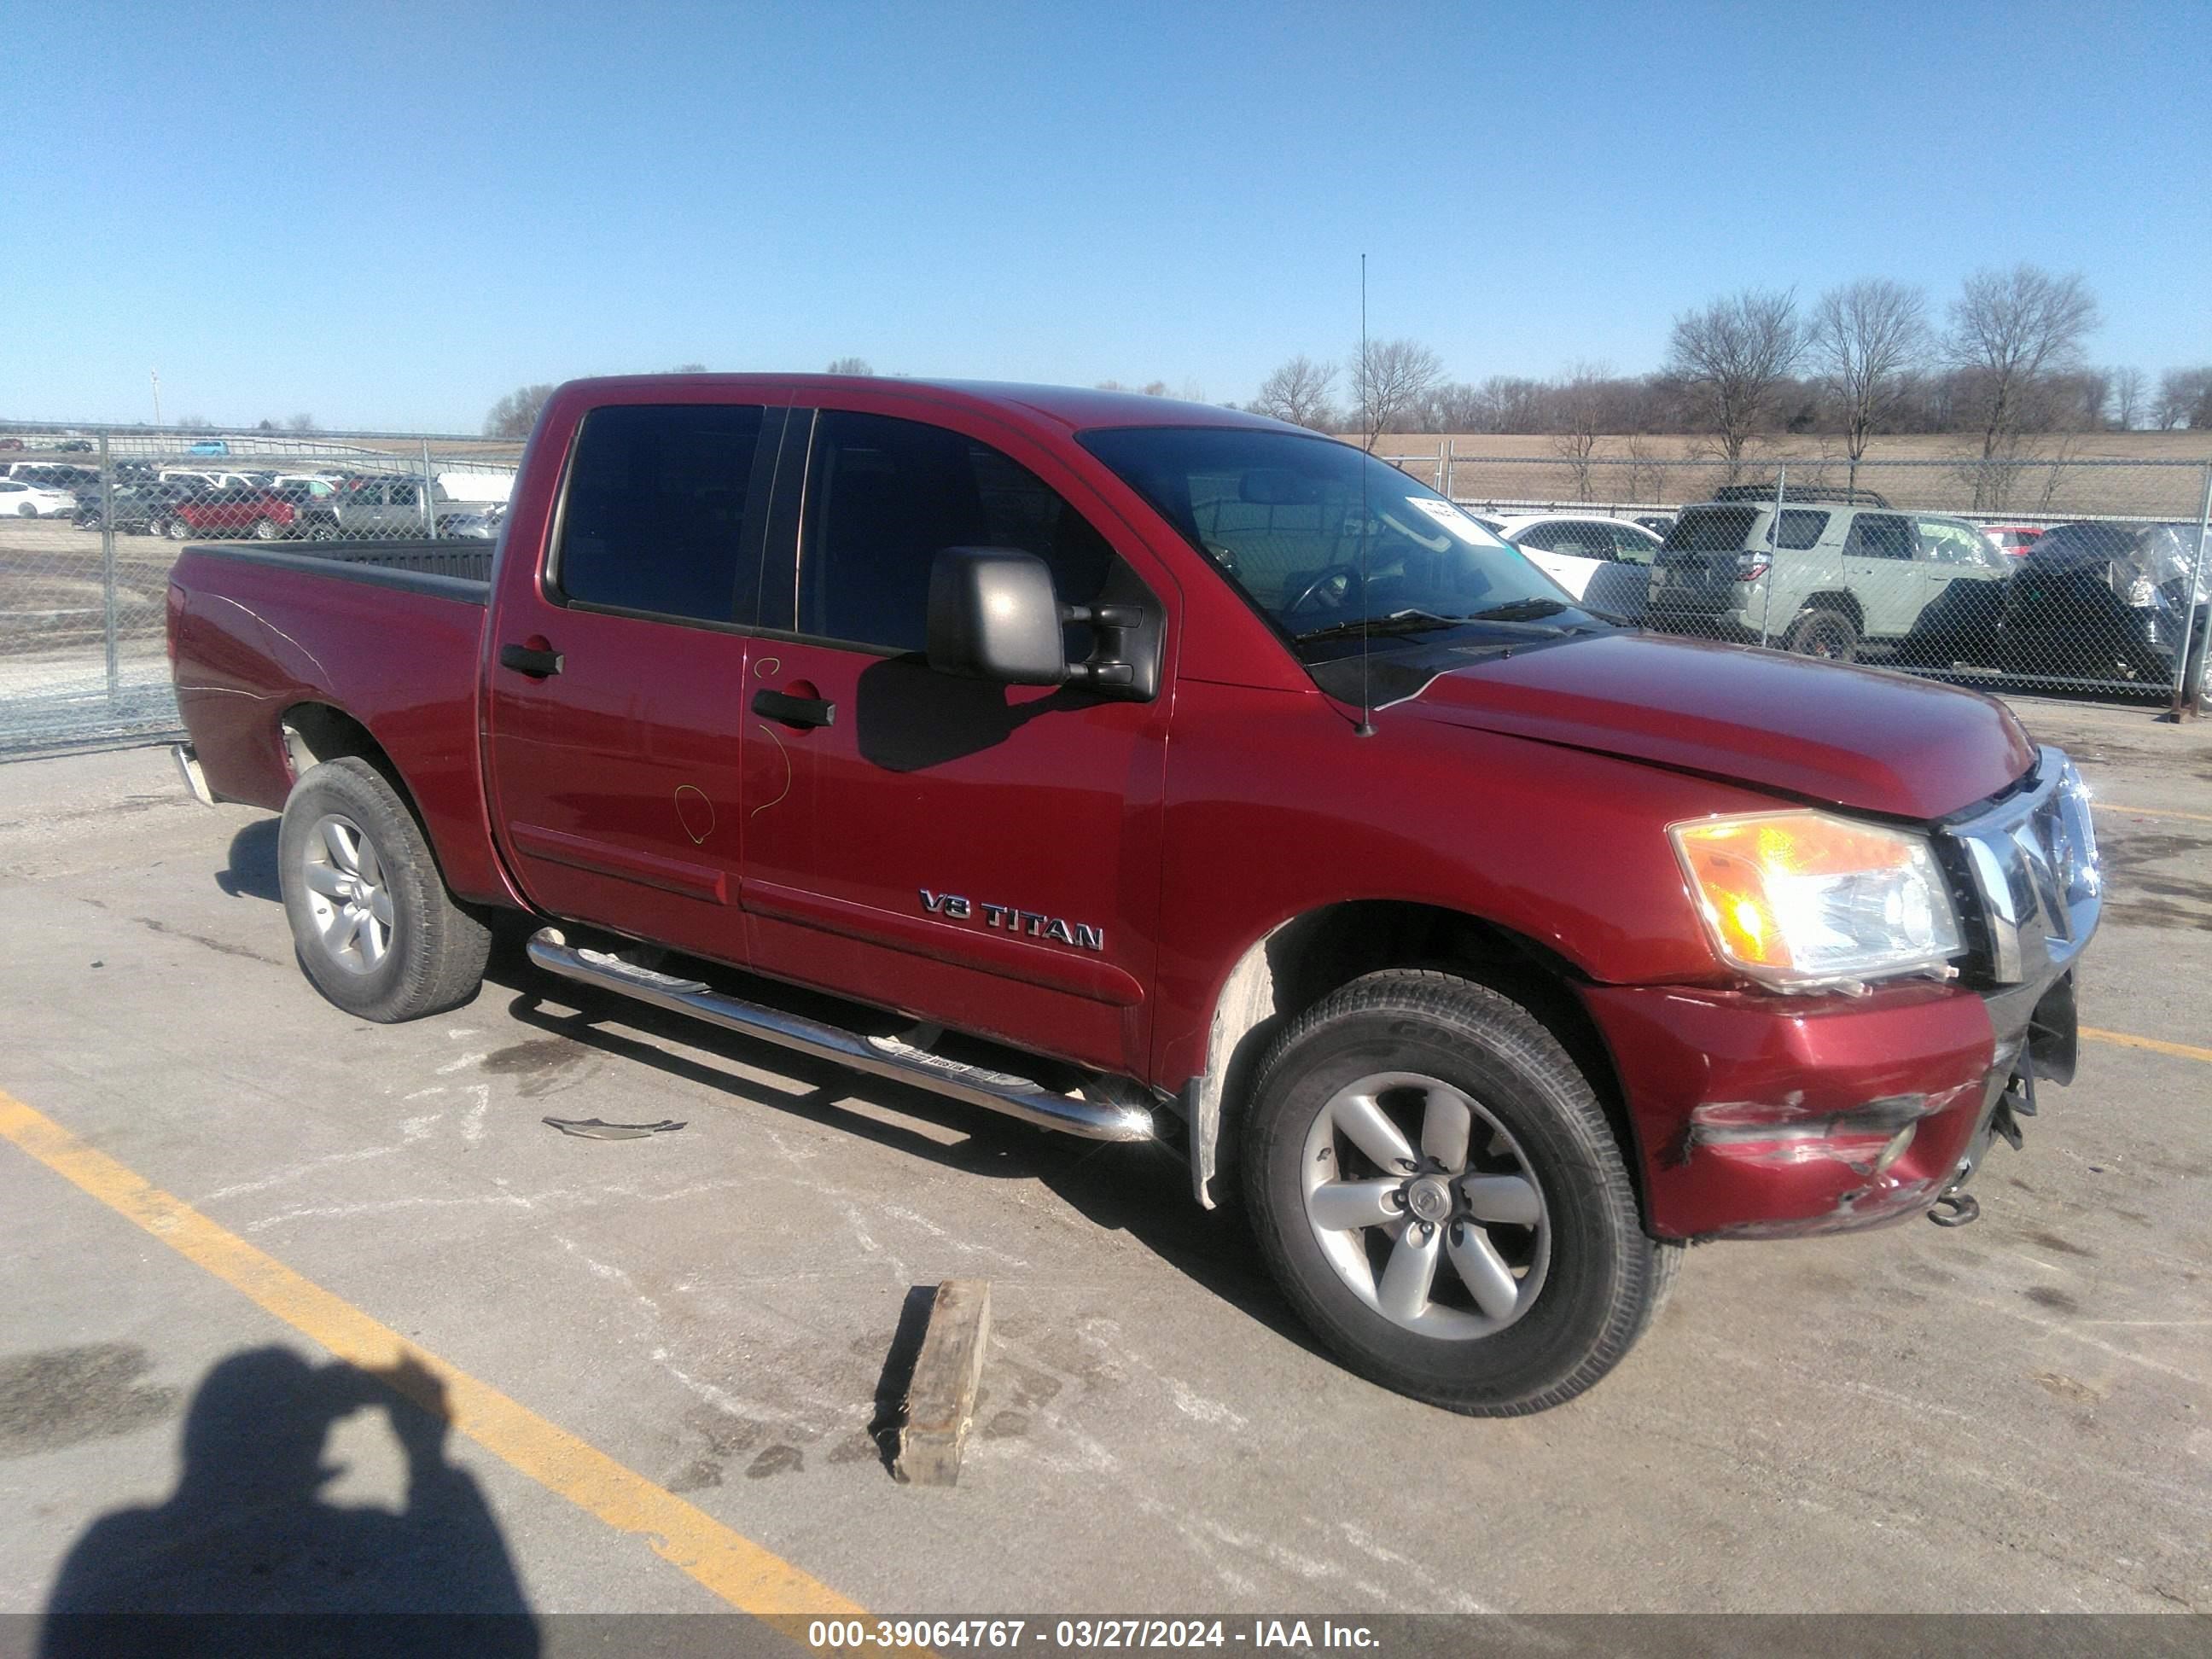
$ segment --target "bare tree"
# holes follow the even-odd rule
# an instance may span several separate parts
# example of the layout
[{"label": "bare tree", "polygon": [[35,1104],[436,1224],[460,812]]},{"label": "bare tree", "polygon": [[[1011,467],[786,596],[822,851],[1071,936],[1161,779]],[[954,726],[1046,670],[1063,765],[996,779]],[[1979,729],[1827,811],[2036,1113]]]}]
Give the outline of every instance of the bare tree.
[{"label": "bare tree", "polygon": [[1476,390],[1481,430],[1492,433],[1523,433],[1536,430],[1542,417],[1541,404],[1544,387],[1540,382],[1525,377],[1492,376],[1482,381]]},{"label": "bare tree", "polygon": [[1333,364],[1316,362],[1301,354],[1278,368],[1261,384],[1250,406],[1254,411],[1315,429],[1326,430],[1334,422],[1334,394],[1336,369]]},{"label": "bare tree", "polygon": [[1840,407],[1852,483],[1873,429],[1893,411],[1928,344],[1925,297],[1921,290],[1887,279],[1867,277],[1830,290],[1821,296],[1807,328],[1807,346],[1815,370]]},{"label": "bare tree", "polygon": [[872,368],[866,360],[857,356],[846,356],[833,360],[828,366],[825,371],[828,374],[861,377],[872,377],[874,374]]},{"label": "bare tree", "polygon": [[1768,416],[1778,389],[1802,355],[1804,337],[1796,313],[1794,291],[1745,290],[1674,319],[1666,372],[1680,381],[1696,403],[1704,424],[1717,438],[1732,483],[1739,475],[1745,448]]},{"label": "bare tree", "polygon": [[2080,275],[2058,276],[2024,263],[2008,271],[1980,271],[1969,277],[1952,308],[1945,355],[1968,376],[1985,459],[1994,457],[2022,431],[2041,380],[2078,364],[2082,341],[2100,322],[2098,303]]},{"label": "bare tree", "polygon": [[541,383],[519,388],[495,403],[484,419],[483,430],[486,437],[520,438],[528,436],[542,408],[556,388],[552,383]]},{"label": "bare tree", "polygon": [[701,374],[707,372],[707,366],[701,362],[689,362],[678,365],[669,372],[672,374]]},{"label": "bare tree", "polygon": [[1552,391],[1553,448],[1568,465],[1578,500],[1589,501],[1593,469],[1590,462],[1598,438],[1610,426],[1612,380],[1607,368],[1580,362],[1573,366]]},{"label": "bare tree", "polygon": [[2169,430],[2185,425],[2193,428],[2212,428],[2212,366],[2169,371],[2161,374],[2154,414],[2160,430]]},{"label": "bare tree", "polygon": [[1155,380],[1146,384],[1141,389],[1144,395],[1165,398],[1169,392],[1169,387],[1164,380]]},{"label": "bare tree", "polygon": [[315,417],[311,413],[301,412],[289,416],[286,422],[287,428],[294,433],[307,434],[313,433],[319,429]]},{"label": "bare tree", "polygon": [[1366,342],[1354,358],[1352,393],[1365,438],[1365,449],[1371,453],[1383,429],[1399,422],[1409,411],[1419,409],[1443,376],[1442,362],[1432,349],[1409,338]]},{"label": "bare tree", "polygon": [[2131,430],[2137,427],[2148,413],[2148,392],[2147,378],[2142,370],[2131,367],[2116,367],[2108,371],[2112,394],[2111,413],[2114,426],[2122,430]]}]

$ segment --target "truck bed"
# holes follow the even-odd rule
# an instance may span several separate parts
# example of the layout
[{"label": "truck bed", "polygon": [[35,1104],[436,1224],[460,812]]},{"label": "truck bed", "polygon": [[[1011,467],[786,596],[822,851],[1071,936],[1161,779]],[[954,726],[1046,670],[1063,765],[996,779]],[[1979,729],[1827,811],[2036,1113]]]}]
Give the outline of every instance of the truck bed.
[{"label": "truck bed", "polygon": [[477,747],[478,684],[493,547],[428,538],[421,541],[335,541],[276,548],[253,542],[187,544],[170,574],[168,634],[179,700],[210,788],[224,798],[281,809],[296,769],[283,732],[287,724],[307,732],[320,719],[336,718],[362,726],[409,781],[451,888],[460,896],[487,903],[519,903],[492,849]]}]

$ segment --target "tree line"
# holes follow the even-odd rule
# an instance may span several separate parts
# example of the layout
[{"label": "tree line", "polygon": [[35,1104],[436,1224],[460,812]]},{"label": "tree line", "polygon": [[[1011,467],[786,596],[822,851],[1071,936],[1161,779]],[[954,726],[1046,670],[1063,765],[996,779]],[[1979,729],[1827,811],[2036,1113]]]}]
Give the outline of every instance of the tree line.
[{"label": "tree line", "polygon": [[[1682,434],[1696,438],[1733,470],[1755,442],[1785,434],[1838,438],[1854,463],[1878,434],[1965,433],[1976,437],[1984,460],[2014,459],[2027,438],[2115,429],[2212,429],[2212,365],[2166,371],[2154,385],[2139,368],[2090,366],[2085,347],[2102,319],[2085,279],[2025,264],[1971,275],[1939,316],[1924,289],[1877,276],[1843,283],[1802,307],[1795,290],[1744,289],[1674,317],[1662,366],[1649,374],[1623,375],[1601,364],[1577,363],[1551,380],[1497,374],[1475,382],[1452,379],[1435,350],[1411,337],[1366,341],[1339,363],[1300,354],[1275,368],[1245,408],[1318,430],[1362,435],[1370,451],[1383,433],[1547,434],[1569,459],[1588,461],[1601,435]],[[492,438],[526,437],[553,385],[521,386],[491,406],[483,428]],[[1138,386],[1101,380],[1098,387],[1204,401],[1200,387],[1154,380]],[[841,356],[826,367],[834,374],[872,375],[865,359]]]},{"label": "tree line", "polygon": [[1970,433],[1985,460],[2012,459],[2027,436],[2112,429],[2212,428],[2212,366],[2167,371],[2154,386],[2140,368],[2091,367],[2084,347],[2101,320],[2096,299],[2082,278],[2027,265],[1970,276],[1939,319],[1923,289],[1880,277],[1843,283],[1802,307],[1795,290],[1744,289],[1674,317],[1661,368],[1642,375],[1619,375],[1603,365],[1578,363],[1552,380],[1499,375],[1476,381],[1451,380],[1435,351],[1409,337],[1369,342],[1337,363],[1298,355],[1273,371],[1249,408],[1321,430],[1376,437],[1384,432],[1550,434],[1586,458],[1598,434],[1680,434],[1704,439],[1716,457],[1735,466],[1755,441],[1786,433],[1839,437],[1850,459],[1862,459],[1872,435],[1891,433]]}]

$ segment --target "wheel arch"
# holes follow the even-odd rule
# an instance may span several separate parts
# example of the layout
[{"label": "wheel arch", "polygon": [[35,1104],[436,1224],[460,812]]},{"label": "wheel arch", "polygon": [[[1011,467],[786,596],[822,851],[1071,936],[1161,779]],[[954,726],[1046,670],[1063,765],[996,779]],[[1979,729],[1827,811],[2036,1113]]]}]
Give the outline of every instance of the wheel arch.
[{"label": "wheel arch", "polygon": [[279,735],[294,784],[314,766],[341,758],[358,758],[375,770],[392,789],[422,834],[441,881],[447,879],[436,838],[414,790],[397,761],[362,721],[334,704],[305,700],[289,707],[279,718]]},{"label": "wheel arch", "polygon": [[1863,610],[1856,594],[1849,590],[1822,589],[1809,594],[1801,604],[1792,619],[1793,623],[1817,610],[1833,610],[1845,615],[1863,638],[1865,631]]},{"label": "wheel arch", "polygon": [[1285,920],[1251,943],[1230,970],[1215,1000],[1208,1031],[1206,1071],[1186,1086],[1184,1101],[1194,1193],[1201,1205],[1212,1208],[1215,1176],[1237,1161],[1242,1115],[1254,1071],[1275,1036],[1290,1020],[1354,979],[1389,968],[1425,968],[1450,972],[1489,987],[1521,1005],[1558,1040],[1590,1083],[1613,1130],[1636,1187],[1639,1213],[1645,1210],[1640,1147],[1610,1054],[1578,991],[1582,975],[1556,952],[1513,929],[1468,912],[1413,901],[1357,900],[1321,905]]}]

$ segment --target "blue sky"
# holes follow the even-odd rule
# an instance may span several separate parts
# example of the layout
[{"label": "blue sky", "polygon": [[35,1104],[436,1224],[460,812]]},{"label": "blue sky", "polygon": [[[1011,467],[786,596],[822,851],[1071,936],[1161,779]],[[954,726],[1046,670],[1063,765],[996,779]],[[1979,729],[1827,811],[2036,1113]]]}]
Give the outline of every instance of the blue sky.
[{"label": "blue sky", "polygon": [[1865,274],[1925,283],[1940,305],[1970,270],[2025,259],[2085,273],[2105,307],[2092,358],[2149,371],[2212,359],[2212,122],[2203,4],[1281,5],[494,5],[213,6],[17,6],[7,24],[9,93],[0,108],[0,416],[137,420],[151,416],[148,368],[161,369],[164,412],[232,422],[312,410],[324,424],[473,430],[495,398],[523,382],[675,366],[812,369],[849,352],[888,372],[1071,382],[1161,380],[1239,400],[1288,355],[1341,357],[1358,337],[1358,254],[1369,254],[1370,329],[1430,343],[1455,378],[1553,374],[1578,358],[1632,372],[1656,366],[1675,313],[1744,284],[1821,288]]}]

